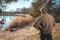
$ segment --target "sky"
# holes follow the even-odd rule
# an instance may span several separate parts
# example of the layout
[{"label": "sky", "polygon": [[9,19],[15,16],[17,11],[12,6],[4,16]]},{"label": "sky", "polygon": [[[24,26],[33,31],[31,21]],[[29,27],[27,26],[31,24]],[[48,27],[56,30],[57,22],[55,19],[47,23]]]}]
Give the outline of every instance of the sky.
[{"label": "sky", "polygon": [[[11,10],[16,11],[16,8],[20,8],[20,9],[24,7],[28,8],[31,7],[31,3],[33,0],[26,1],[22,0],[18,0],[17,2],[13,2],[13,3],[6,5],[9,7],[5,10],[8,11],[13,11]],[[60,4],[60,0],[55,0],[56,2],[56,4]]]},{"label": "sky", "polygon": [[26,7],[27,8],[31,7],[31,3],[33,0],[26,1],[22,0],[18,0],[17,2],[12,2],[12,3],[7,5],[8,7],[7,6],[6,11],[9,11],[14,10],[15,12],[16,8],[21,8]]}]

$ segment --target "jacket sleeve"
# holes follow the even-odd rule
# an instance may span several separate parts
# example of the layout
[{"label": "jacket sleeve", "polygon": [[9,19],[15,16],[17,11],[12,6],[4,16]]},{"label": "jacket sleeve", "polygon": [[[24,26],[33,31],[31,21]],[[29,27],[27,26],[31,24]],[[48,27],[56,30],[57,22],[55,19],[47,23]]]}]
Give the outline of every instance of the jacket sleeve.
[{"label": "jacket sleeve", "polygon": [[39,17],[35,20],[34,24],[33,24],[36,29],[40,30],[41,26],[40,25],[41,21],[41,17]]}]

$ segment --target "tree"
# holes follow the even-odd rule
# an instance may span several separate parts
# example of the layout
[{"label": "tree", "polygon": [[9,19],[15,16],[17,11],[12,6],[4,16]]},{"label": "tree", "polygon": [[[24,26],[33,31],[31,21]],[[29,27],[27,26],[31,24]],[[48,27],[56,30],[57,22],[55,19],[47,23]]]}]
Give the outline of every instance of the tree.
[{"label": "tree", "polygon": [[52,10],[54,11],[52,11],[54,16],[56,17],[60,16],[60,5],[57,6],[57,7]]},{"label": "tree", "polygon": [[40,11],[38,10],[42,7],[40,6],[46,6],[48,9],[49,11],[49,7],[50,9],[52,5],[53,5],[55,4],[51,2],[54,0],[34,0],[32,3],[32,14],[34,17],[38,17],[40,15]]},{"label": "tree", "polygon": [[16,2],[18,0],[0,0],[0,13],[1,13],[3,8],[6,8],[7,3]]},{"label": "tree", "polygon": [[21,13],[26,14],[31,14],[31,8],[25,8],[25,7],[21,9]]}]

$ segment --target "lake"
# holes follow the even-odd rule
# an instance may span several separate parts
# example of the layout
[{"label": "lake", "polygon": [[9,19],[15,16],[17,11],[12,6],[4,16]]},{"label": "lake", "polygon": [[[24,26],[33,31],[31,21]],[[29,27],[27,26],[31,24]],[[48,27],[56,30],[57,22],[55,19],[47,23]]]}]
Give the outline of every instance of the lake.
[{"label": "lake", "polygon": [[4,17],[5,21],[4,20],[5,24],[1,25],[0,23],[0,27],[2,26],[4,26],[0,29],[3,30],[7,27],[8,27],[8,26],[10,23],[15,17],[16,16],[0,16],[0,22]]}]

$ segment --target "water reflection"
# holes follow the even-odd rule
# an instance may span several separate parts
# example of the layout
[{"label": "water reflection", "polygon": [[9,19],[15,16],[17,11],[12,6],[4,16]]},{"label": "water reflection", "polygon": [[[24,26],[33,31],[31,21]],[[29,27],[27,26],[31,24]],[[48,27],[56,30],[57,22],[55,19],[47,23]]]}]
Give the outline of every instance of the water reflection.
[{"label": "water reflection", "polygon": [[[10,23],[15,17],[13,16],[0,16],[0,21],[1,21],[3,17],[5,20],[4,22],[6,23],[1,26],[3,26],[2,29],[3,31],[7,26],[8,28],[8,26]],[[0,23],[0,25],[1,25],[1,24]]]}]

